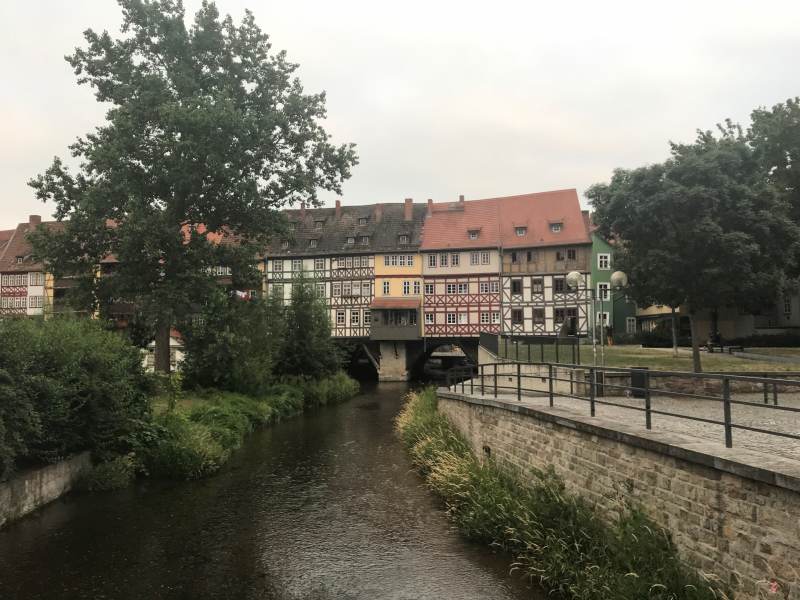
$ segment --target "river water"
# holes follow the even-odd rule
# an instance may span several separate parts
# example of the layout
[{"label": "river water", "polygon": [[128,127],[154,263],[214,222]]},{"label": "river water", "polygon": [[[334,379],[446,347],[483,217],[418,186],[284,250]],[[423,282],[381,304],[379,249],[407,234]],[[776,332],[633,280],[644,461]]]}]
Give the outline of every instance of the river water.
[{"label": "river water", "polygon": [[464,541],[447,521],[441,503],[423,486],[393,433],[392,422],[406,388],[401,384],[374,384],[349,403],[324,409],[255,433],[218,475],[195,483],[145,482],[126,490],[104,494],[71,495],[0,531],[0,599],[148,599],[405,600],[507,600],[535,597],[523,583],[508,574],[508,557],[493,555],[489,549]]}]

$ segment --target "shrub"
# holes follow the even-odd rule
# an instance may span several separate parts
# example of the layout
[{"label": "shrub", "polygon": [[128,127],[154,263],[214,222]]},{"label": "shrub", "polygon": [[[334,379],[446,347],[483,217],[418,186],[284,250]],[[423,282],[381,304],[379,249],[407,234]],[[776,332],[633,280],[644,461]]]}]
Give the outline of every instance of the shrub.
[{"label": "shrub", "polygon": [[397,430],[418,469],[425,475],[429,486],[446,501],[448,514],[462,532],[470,538],[502,547],[514,556],[514,567],[547,589],[553,597],[606,600],[651,598],[662,599],[709,599],[719,597],[712,585],[683,565],[668,534],[649,520],[642,512],[622,505],[617,523],[609,526],[593,508],[580,498],[567,493],[563,483],[552,470],[533,473],[532,479],[525,480],[499,468],[490,460],[478,461],[463,438],[436,409],[435,391],[427,390],[420,394],[411,394],[396,421]]},{"label": "shrub", "polygon": [[319,380],[308,382],[303,385],[303,393],[306,406],[315,407],[331,404],[341,403],[351,398],[358,393],[360,387],[358,383],[343,372],[339,371],[333,375]]},{"label": "shrub", "polygon": [[136,472],[136,461],[132,454],[118,456],[110,460],[96,465],[82,475],[78,482],[78,488],[88,491],[108,491],[125,488],[133,482]]},{"label": "shrub", "polygon": [[204,424],[191,421],[187,416],[180,412],[169,412],[156,417],[156,423],[160,428],[160,434],[151,446],[146,449],[144,459],[148,472],[154,476],[175,479],[197,479],[215,472],[228,458],[230,450],[225,448],[215,437],[211,430]]}]

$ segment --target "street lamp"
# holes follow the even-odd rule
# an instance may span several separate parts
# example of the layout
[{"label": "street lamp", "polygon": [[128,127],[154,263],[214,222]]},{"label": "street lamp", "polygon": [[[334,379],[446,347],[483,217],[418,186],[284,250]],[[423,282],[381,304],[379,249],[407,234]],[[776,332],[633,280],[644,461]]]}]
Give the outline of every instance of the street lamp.
[{"label": "street lamp", "polygon": [[[568,287],[573,290],[578,292],[582,291],[586,292],[587,309],[591,305],[591,311],[587,310],[587,319],[591,319],[587,325],[587,334],[591,333],[593,358],[593,365],[597,367],[597,360],[596,341],[592,324],[595,318],[594,301],[594,290],[584,285],[583,289],[579,286],[585,281],[583,275],[577,271],[571,271],[566,275],[565,280]],[[590,317],[588,313],[592,313]]]}]

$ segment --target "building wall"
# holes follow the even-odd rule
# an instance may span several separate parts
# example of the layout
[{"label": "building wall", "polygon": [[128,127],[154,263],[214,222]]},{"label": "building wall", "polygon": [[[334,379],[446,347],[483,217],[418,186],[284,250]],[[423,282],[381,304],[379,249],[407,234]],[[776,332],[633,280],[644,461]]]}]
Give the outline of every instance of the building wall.
[{"label": "building wall", "polygon": [[[584,334],[588,331],[590,295],[584,290],[571,291],[567,287],[564,278],[567,273],[552,275],[509,275],[504,273],[502,279],[502,292],[503,322],[502,332],[514,335],[542,335],[553,336],[559,333],[566,319],[573,316],[577,318],[577,334]],[[555,280],[563,280],[564,291],[556,291]],[[519,315],[520,310],[523,317],[521,322],[514,317]],[[583,273],[585,279],[589,280],[588,273]]]},{"label": "building wall", "polygon": [[8,272],[0,274],[0,315],[31,316],[43,315],[47,300],[47,275],[41,271],[31,272]]},{"label": "building wall", "polygon": [[610,521],[626,501],[641,506],[654,521],[670,532],[683,558],[691,565],[730,584],[737,599],[770,597],[769,586],[773,578],[781,591],[775,597],[798,600],[800,596],[800,479],[783,477],[778,473],[715,457],[618,430],[620,425],[607,422],[598,427],[577,418],[534,409],[493,405],[491,399],[467,402],[452,393],[440,393],[439,409],[468,440],[477,456],[484,456],[487,446],[499,466],[524,476],[552,466],[571,492],[587,499]]},{"label": "building wall", "polygon": [[[454,275],[499,273],[500,267],[500,255],[497,248],[484,248],[469,250],[458,250],[435,252],[422,252],[422,272],[425,277],[442,277]],[[453,267],[453,256],[457,256],[458,265]],[[442,267],[442,257],[446,257],[447,265]],[[431,256],[435,257],[435,267],[431,263]],[[473,264],[473,256],[477,256],[477,264]]]},{"label": "building wall", "polygon": [[[385,297],[422,296],[422,257],[416,251],[410,252],[375,255],[375,297]],[[408,283],[408,292],[405,291],[404,282]]]}]

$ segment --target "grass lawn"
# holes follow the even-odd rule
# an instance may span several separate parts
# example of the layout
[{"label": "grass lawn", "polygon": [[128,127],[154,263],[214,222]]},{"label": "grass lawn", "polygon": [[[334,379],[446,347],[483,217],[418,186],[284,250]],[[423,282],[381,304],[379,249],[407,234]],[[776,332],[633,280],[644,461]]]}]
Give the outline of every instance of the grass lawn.
[{"label": "grass lawn", "polygon": [[[658,370],[677,371],[692,371],[692,357],[689,349],[681,349],[677,358],[673,357],[671,349],[642,348],[638,346],[618,346],[604,347],[605,365],[611,367],[647,367]],[[701,362],[704,372],[759,372],[782,371],[800,371],[800,349],[788,349],[796,351],[790,354],[798,357],[798,364],[764,362],[739,358],[726,354],[711,354],[701,351]],[[592,365],[592,345],[580,345],[580,361],[574,360],[577,364]],[[558,363],[572,363],[572,348],[562,345],[559,349]],[[544,362],[556,362],[555,346],[544,346]],[[542,360],[541,347],[535,344],[531,349],[531,360],[537,362]],[[519,344],[518,357],[522,360],[528,360],[528,350],[526,344]],[[769,354],[780,354],[778,350],[785,352],[786,348],[774,349],[759,348],[752,351],[770,350]],[[509,358],[515,358],[514,347],[509,344]],[[601,348],[597,346],[597,363],[601,363]],[[503,354],[504,349],[501,343],[500,353]]]},{"label": "grass lawn", "polygon": [[747,347],[745,352],[753,354],[760,354],[785,357],[788,358],[796,358],[800,363],[800,348],[796,347],[774,347],[776,348],[768,347]]}]

